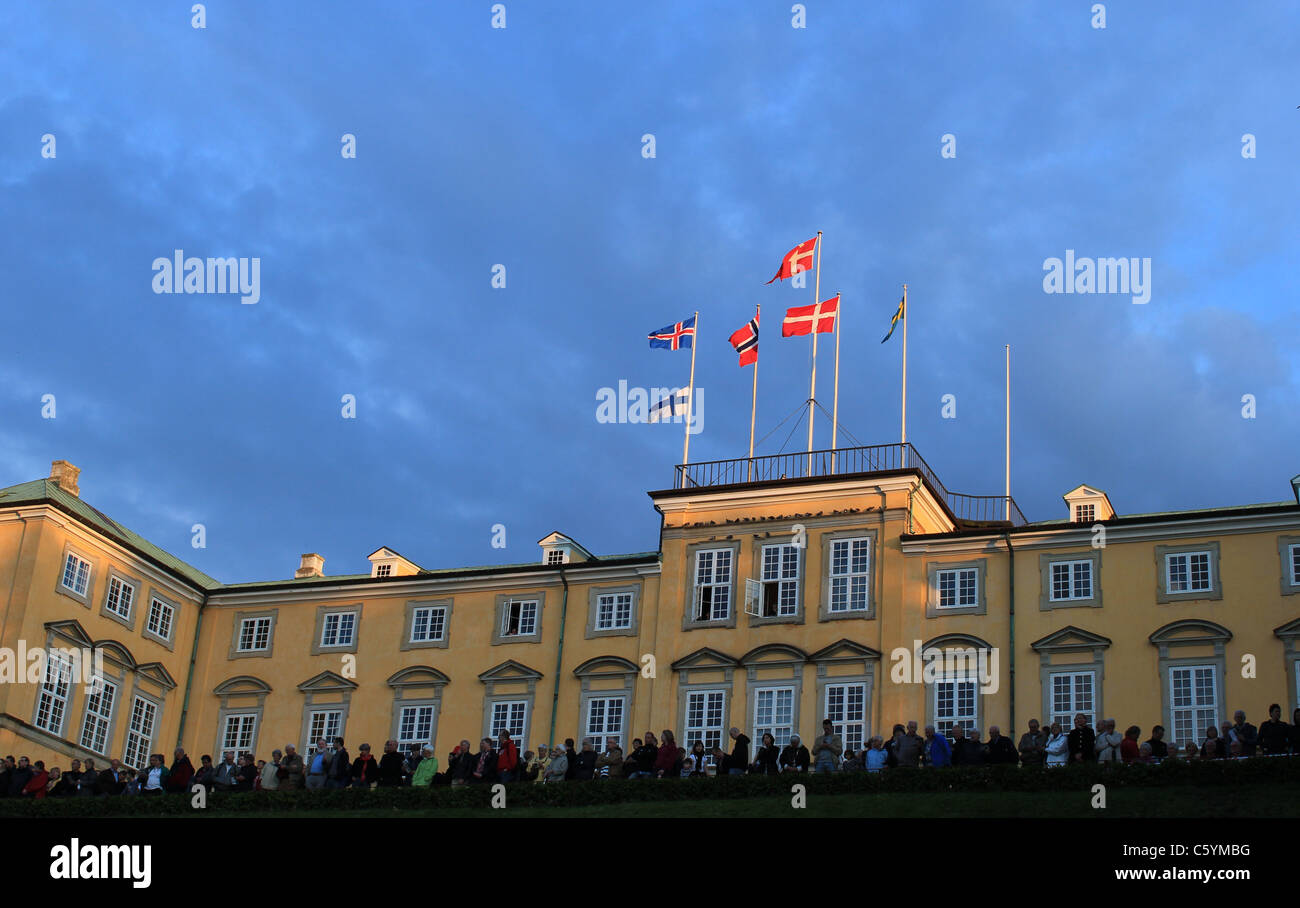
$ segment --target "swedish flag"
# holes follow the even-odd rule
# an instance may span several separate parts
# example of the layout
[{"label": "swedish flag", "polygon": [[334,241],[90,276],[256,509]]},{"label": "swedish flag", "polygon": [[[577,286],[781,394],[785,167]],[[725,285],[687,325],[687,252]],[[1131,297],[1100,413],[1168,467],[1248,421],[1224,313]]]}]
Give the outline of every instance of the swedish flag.
[{"label": "swedish flag", "polygon": [[889,339],[898,323],[906,316],[904,310],[906,297],[904,296],[901,300],[897,311],[894,315],[891,321],[891,325],[888,333],[881,341],[882,344]]}]

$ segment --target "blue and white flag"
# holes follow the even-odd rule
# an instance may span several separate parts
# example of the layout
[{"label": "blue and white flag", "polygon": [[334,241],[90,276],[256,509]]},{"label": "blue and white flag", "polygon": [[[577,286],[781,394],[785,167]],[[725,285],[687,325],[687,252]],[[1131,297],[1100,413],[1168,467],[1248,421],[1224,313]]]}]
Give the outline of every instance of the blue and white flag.
[{"label": "blue and white flag", "polygon": [[681,388],[671,392],[659,400],[653,403],[649,411],[647,422],[652,423],[663,421],[670,421],[679,416],[684,419],[687,413],[691,393],[689,388]]}]

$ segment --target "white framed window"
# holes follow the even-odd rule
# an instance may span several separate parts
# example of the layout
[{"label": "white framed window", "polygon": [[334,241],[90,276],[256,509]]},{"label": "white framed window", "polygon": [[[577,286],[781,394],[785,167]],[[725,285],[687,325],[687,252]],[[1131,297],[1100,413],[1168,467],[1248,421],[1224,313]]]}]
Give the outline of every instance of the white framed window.
[{"label": "white framed window", "polygon": [[74,553],[69,552],[66,557],[62,580],[62,585],[79,596],[85,596],[88,588],[88,581],[91,569],[90,563]]},{"label": "white framed window", "polygon": [[526,748],[526,738],[528,705],[527,701],[497,701],[492,704],[491,719],[489,733],[494,742],[498,740],[502,730],[508,731],[521,754]]},{"label": "white framed window", "polygon": [[1216,671],[1213,665],[1176,666],[1170,669],[1170,706],[1172,729],[1174,741],[1181,745],[1191,741],[1199,743],[1210,726],[1218,727],[1218,709],[1216,689]]},{"label": "white framed window", "polygon": [[137,695],[133,700],[129,725],[123,759],[126,766],[133,769],[141,769],[148,765],[148,759],[151,754],[157,714],[157,708],[155,704]]},{"label": "white framed window", "polygon": [[537,633],[538,600],[511,600],[505,603],[502,613],[501,636],[531,636]]},{"label": "white framed window", "polygon": [[332,744],[333,740],[341,735],[342,719],[342,711],[335,709],[313,710],[309,715],[307,740],[305,743],[310,752],[314,750],[317,741],[323,738],[328,744]]},{"label": "white framed window", "polygon": [[972,607],[978,605],[978,581],[979,571],[975,568],[963,568],[936,571],[936,579],[938,594],[937,607],[944,608]]},{"label": "white framed window", "polygon": [[1051,698],[1049,726],[1051,722],[1059,722],[1062,728],[1067,730],[1074,727],[1074,717],[1080,713],[1084,714],[1090,728],[1095,722],[1095,673],[1091,671],[1053,673],[1049,675],[1049,686]]},{"label": "white framed window", "polygon": [[600,594],[597,599],[597,613],[595,626],[597,630],[627,629],[632,627],[632,611],[633,595],[629,591],[620,593]]},{"label": "white framed window", "polygon": [[733,549],[717,549],[713,550],[701,550],[696,552],[694,593],[695,621],[725,620],[730,617]]},{"label": "white framed window", "polygon": [[356,622],[357,616],[355,612],[335,612],[324,615],[320,644],[321,648],[328,647],[352,646],[355,641]]},{"label": "white framed window", "polygon": [[240,629],[238,651],[243,652],[268,650],[270,643],[270,635],[272,623],[272,617],[255,617],[242,619]]},{"label": "white framed window", "polygon": [[855,753],[861,750],[866,732],[866,684],[853,683],[827,684],[825,690],[825,702],[824,717],[831,720],[834,733],[840,735],[843,748],[852,749]]},{"label": "white framed window", "polygon": [[687,692],[685,714],[685,741],[688,752],[692,750],[695,741],[702,741],[706,754],[705,765],[714,765],[715,761],[712,754],[713,747],[722,747],[725,699],[725,690],[700,690]]},{"label": "white framed window", "polygon": [[250,713],[226,715],[222,736],[222,751],[233,751],[237,759],[241,754],[252,753],[255,738],[256,714]]},{"label": "white framed window", "polygon": [[764,733],[770,733],[778,745],[784,747],[793,733],[794,691],[793,687],[776,687],[755,689],[753,728],[753,740],[756,747],[760,747]]},{"label": "white framed window", "polygon": [[977,726],[977,681],[972,679],[947,679],[934,681],[933,688],[935,727],[940,734],[948,735],[954,726],[960,726],[967,731]]},{"label": "white framed window", "polygon": [[1096,508],[1095,504],[1079,504],[1075,506],[1075,522],[1084,523],[1092,523],[1095,519]]},{"label": "white framed window", "polygon": [[1293,544],[1288,547],[1289,562],[1291,577],[1291,585],[1296,586],[1300,586],[1300,544]]},{"label": "white framed window", "polygon": [[170,640],[174,617],[174,608],[170,605],[157,598],[152,598],[150,604],[150,608],[146,628],[149,633],[164,640]]},{"label": "white framed window", "polygon": [[375,575],[377,578],[388,577],[392,575],[392,564],[380,564],[376,566]]},{"label": "white framed window", "polygon": [[401,707],[399,718],[397,739],[400,753],[408,754],[413,746],[421,747],[432,744],[432,736],[435,706],[426,704]]},{"label": "white framed window", "polygon": [[67,704],[72,677],[72,666],[70,660],[60,653],[53,651],[48,651],[46,659],[44,678],[39,692],[35,722],[36,726],[57,736],[61,736],[67,712]]},{"label": "white framed window", "polygon": [[1213,589],[1213,583],[1211,575],[1211,552],[1184,552],[1166,555],[1166,593],[1178,593],[1202,591],[1209,591]]},{"label": "white framed window", "polygon": [[835,539],[831,542],[830,557],[830,587],[829,612],[836,613],[867,610],[869,603],[869,580],[870,538]]},{"label": "white framed window", "polygon": [[546,553],[545,565],[556,565],[565,563],[565,553],[561,550],[551,550]]},{"label": "white framed window", "polygon": [[1092,560],[1087,560],[1051,562],[1051,581],[1050,600],[1057,601],[1084,599],[1091,599],[1093,595],[1092,572]]},{"label": "white framed window", "polygon": [[92,686],[88,692],[84,719],[80,739],[80,746],[98,754],[106,754],[108,738],[113,710],[116,704],[117,694],[117,686],[109,680],[101,677],[96,685]]},{"label": "white framed window", "polygon": [[442,641],[445,637],[447,608],[434,606],[415,608],[412,613],[411,643]]},{"label": "white framed window", "polygon": [[105,604],[105,608],[125,620],[129,620],[135,592],[134,588],[115,575],[110,577]]},{"label": "white framed window", "polygon": [[613,737],[619,741],[620,747],[624,747],[625,711],[625,698],[621,696],[614,697],[594,697],[588,700],[584,728],[584,740],[590,740],[596,753],[605,752],[608,738]]},{"label": "white framed window", "polygon": [[761,580],[763,587],[761,613],[763,617],[775,617],[792,616],[798,614],[799,590],[799,571],[800,549],[792,544],[781,543],[762,546],[762,571]]}]

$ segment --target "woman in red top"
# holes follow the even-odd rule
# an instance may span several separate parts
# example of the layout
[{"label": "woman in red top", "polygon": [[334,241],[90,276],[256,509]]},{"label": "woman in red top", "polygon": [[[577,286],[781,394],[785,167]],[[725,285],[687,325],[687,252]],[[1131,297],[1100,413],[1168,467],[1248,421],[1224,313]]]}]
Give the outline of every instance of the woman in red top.
[{"label": "woman in red top", "polygon": [[1120,752],[1121,760],[1125,763],[1130,763],[1138,760],[1140,751],[1140,746],[1138,742],[1140,735],[1140,730],[1138,726],[1131,726],[1126,730],[1125,735],[1120,745]]},{"label": "woman in red top", "polygon": [[34,765],[33,775],[20,793],[24,796],[31,796],[41,800],[46,797],[48,785],[50,778],[45,769],[43,761],[37,760]]},{"label": "woman in red top", "polygon": [[673,732],[669,730],[664,730],[662,742],[659,746],[654,765],[654,772],[656,777],[673,777],[680,774],[680,770],[677,766],[678,756],[678,749]]}]

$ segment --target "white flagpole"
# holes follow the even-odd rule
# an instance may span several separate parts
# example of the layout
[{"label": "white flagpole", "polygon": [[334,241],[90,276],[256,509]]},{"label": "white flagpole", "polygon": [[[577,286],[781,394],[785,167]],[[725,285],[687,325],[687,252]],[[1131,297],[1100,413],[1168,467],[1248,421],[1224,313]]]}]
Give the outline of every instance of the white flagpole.
[{"label": "white flagpole", "polygon": [[835,474],[836,462],[835,451],[837,447],[838,409],[839,350],[840,343],[842,304],[842,298],[837,290],[836,299],[836,307],[835,330],[836,335],[835,354],[834,383],[832,426],[832,448],[831,473]]},{"label": "white flagpole", "polygon": [[1005,366],[1005,393],[1006,405],[1005,428],[1005,492],[1006,496],[1005,507],[1005,520],[1010,521],[1010,504],[1011,500],[1010,493],[1010,395],[1009,372],[1009,343],[1005,348],[1006,361]]},{"label": "white flagpole", "polygon": [[820,301],[819,285],[820,281],[820,255],[822,231],[818,231],[816,239],[815,252],[815,281],[814,302],[812,326],[813,339],[811,384],[809,401],[808,452],[808,476],[812,475],[813,458],[814,414],[816,379],[817,332],[817,305]]},{"label": "white flagpole", "polygon": [[[693,403],[693,388],[695,365],[695,355],[698,344],[698,310],[694,315],[694,333],[692,337],[692,351],[688,398],[688,404],[686,416],[686,427],[683,458],[683,468],[689,463],[689,450],[690,428]],[[685,469],[683,474],[683,487],[685,487]]]},{"label": "white flagpole", "polygon": [[[902,319],[904,323],[902,358],[902,434],[901,441],[905,445],[907,440],[906,431],[907,352],[908,313],[907,308],[907,284],[903,283]],[[907,454],[904,450],[904,459]]]},{"label": "white flagpole", "polygon": [[[754,443],[756,408],[756,395],[758,366],[757,349],[754,365],[751,416],[751,427],[749,443],[749,459],[747,473],[747,481],[752,480],[752,462],[754,454]],[[760,322],[761,310],[761,305],[756,307],[756,322]]]}]

